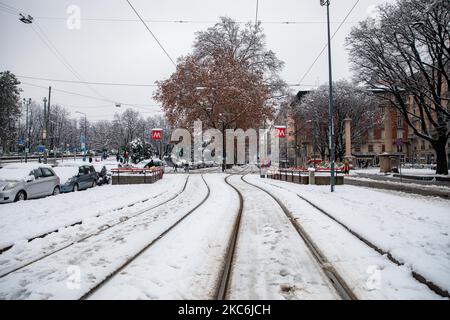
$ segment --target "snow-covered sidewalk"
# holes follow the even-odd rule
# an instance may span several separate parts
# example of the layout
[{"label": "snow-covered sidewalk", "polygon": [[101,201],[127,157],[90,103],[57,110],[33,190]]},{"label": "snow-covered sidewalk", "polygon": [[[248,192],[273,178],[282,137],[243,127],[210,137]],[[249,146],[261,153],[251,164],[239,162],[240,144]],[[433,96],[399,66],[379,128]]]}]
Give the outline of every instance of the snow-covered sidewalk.
[{"label": "snow-covered sidewalk", "polygon": [[[446,290],[450,290],[450,217],[449,213],[450,201],[444,199],[405,194],[400,192],[385,191],[345,185],[336,187],[335,193],[330,193],[329,186],[319,186],[299,185],[287,182],[268,179],[261,179],[255,176],[247,176],[250,181],[266,186],[278,186],[285,189],[270,188],[278,194],[287,194],[291,191],[299,194],[316,204],[346,225],[379,247],[390,253],[404,263],[406,267],[413,269]],[[311,207],[298,201],[296,205],[300,207],[297,211],[307,222],[312,219],[310,225],[315,224],[315,228],[324,227],[325,221],[318,211],[311,211]],[[317,234],[319,238],[324,235]],[[388,276],[386,280],[390,281]]]}]

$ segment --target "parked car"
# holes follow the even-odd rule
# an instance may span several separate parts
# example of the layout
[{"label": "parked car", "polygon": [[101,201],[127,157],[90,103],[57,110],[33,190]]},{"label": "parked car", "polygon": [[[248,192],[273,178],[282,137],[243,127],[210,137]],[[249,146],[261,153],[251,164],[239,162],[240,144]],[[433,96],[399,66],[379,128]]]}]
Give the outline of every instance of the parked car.
[{"label": "parked car", "polygon": [[60,180],[51,167],[52,166],[36,163],[18,163],[16,164],[9,164],[0,169],[0,203],[5,203],[42,197],[52,195],[60,194]]},{"label": "parked car", "polygon": [[97,182],[98,175],[95,169],[92,165],[88,164],[82,164],[74,162],[75,163],[64,163],[54,168],[56,174],[60,177],[61,181],[61,192],[69,192],[81,190],[96,186]]}]

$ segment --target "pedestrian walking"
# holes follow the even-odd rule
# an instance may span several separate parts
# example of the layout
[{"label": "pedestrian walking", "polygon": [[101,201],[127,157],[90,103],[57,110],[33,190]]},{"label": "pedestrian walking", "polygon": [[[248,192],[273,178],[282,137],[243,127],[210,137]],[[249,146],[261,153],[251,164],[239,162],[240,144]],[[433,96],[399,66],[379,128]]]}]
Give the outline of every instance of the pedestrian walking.
[{"label": "pedestrian walking", "polygon": [[344,173],[347,177],[349,175],[350,167],[348,160],[345,160],[344,163]]}]

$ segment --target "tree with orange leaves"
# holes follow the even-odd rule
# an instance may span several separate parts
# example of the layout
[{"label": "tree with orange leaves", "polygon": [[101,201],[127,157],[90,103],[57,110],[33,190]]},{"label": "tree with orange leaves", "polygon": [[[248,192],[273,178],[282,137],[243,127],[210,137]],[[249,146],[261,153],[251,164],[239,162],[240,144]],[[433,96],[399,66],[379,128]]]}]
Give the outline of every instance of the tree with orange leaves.
[{"label": "tree with orange leaves", "polygon": [[194,45],[194,52],[178,60],[177,69],[168,79],[157,82],[158,86],[154,98],[161,103],[167,119],[172,126],[190,128],[195,120],[201,120],[205,126],[221,130],[241,128],[257,127],[266,120],[271,118],[278,99],[284,97],[285,83],[277,76],[283,65],[271,50],[266,50],[264,38],[260,24],[248,24],[242,29],[239,24],[228,18],[222,18],[220,22],[205,31],[199,32]]}]

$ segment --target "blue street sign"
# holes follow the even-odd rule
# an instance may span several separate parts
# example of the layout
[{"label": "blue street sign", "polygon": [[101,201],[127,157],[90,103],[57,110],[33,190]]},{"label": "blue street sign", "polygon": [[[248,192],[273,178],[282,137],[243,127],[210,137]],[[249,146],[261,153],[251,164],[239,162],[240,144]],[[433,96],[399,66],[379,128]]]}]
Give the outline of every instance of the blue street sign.
[{"label": "blue street sign", "polygon": [[21,136],[18,141],[18,145],[21,146],[22,146],[26,143],[24,143],[24,140]]},{"label": "blue street sign", "polygon": [[37,148],[37,152],[41,153],[45,152],[45,146],[43,145],[39,145]]}]

